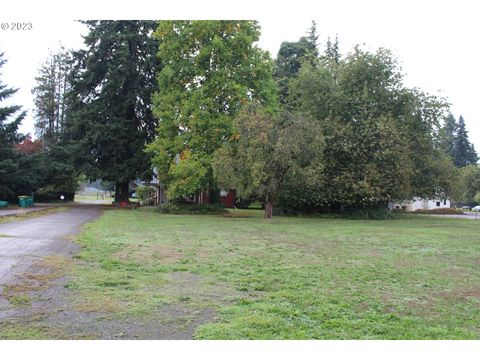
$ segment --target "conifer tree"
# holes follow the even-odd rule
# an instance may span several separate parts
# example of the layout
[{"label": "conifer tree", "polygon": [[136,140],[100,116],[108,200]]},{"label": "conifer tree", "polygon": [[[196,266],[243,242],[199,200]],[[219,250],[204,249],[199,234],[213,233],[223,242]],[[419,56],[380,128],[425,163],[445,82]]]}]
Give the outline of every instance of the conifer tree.
[{"label": "conifer tree", "polygon": [[90,31],[85,38],[86,50],[81,50],[73,53],[73,64],[70,77],[71,89],[68,94],[68,110],[66,124],[66,139],[70,144],[78,170],[92,180],[114,181],[116,185],[115,198],[116,202],[129,201],[129,182],[137,178],[147,179],[152,176],[150,158],[144,151],[146,144],[153,140],[157,123],[152,113],[151,96],[156,86],[155,76],[160,67],[156,54],[159,42],[151,36],[158,24],[154,21],[84,21]]},{"label": "conifer tree", "polygon": [[[15,94],[19,90],[11,88],[4,84],[0,77],[0,200],[12,198],[15,194],[15,188],[21,173],[20,162],[20,156],[14,148],[16,144],[22,141],[24,137],[18,132],[18,128],[26,115],[26,111],[22,110],[21,106],[15,105],[7,105],[3,103]],[[6,61],[3,53],[0,53],[0,72]]]},{"label": "conifer tree", "polygon": [[474,148],[473,144],[470,143],[463,116],[460,116],[457,125],[457,129],[455,139],[453,153],[454,151],[454,162],[457,167],[462,167],[473,164],[476,164],[478,160],[478,157]]}]

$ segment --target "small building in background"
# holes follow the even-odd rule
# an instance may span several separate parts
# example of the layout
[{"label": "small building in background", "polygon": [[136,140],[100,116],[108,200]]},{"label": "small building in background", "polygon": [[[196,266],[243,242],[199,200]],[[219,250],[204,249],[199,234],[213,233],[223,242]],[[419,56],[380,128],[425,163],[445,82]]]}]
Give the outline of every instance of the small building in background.
[{"label": "small building in background", "polygon": [[450,208],[451,203],[449,199],[427,199],[415,198],[412,200],[394,201],[388,202],[388,208],[391,210],[402,210],[410,212],[418,210],[430,210],[446,208]]}]

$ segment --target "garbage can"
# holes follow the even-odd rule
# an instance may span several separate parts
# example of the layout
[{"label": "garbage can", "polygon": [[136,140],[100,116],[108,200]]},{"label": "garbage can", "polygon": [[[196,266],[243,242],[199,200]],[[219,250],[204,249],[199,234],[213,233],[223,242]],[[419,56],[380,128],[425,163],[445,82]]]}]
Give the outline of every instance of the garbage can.
[{"label": "garbage can", "polygon": [[0,208],[5,207],[9,206],[8,205],[8,202],[6,201],[0,201]]},{"label": "garbage can", "polygon": [[28,198],[30,197],[26,196],[20,196],[18,197],[19,201],[19,207],[26,208],[28,205],[29,207],[28,202]]}]

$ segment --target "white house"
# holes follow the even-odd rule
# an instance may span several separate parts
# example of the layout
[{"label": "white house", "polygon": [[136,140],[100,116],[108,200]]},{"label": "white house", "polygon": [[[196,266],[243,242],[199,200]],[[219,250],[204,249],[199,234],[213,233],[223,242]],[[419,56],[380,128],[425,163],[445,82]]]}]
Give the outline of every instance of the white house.
[{"label": "white house", "polygon": [[413,200],[393,201],[388,203],[388,208],[391,210],[403,210],[408,211],[425,210],[429,210],[445,208],[450,208],[450,199],[428,199],[414,198]]}]

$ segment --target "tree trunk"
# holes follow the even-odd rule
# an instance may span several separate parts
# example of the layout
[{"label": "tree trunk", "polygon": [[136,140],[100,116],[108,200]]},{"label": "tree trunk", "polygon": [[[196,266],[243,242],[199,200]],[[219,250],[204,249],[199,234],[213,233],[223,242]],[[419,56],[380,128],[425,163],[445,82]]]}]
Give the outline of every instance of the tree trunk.
[{"label": "tree trunk", "polygon": [[266,219],[270,219],[272,218],[273,210],[273,205],[270,201],[266,201],[265,205],[265,209],[264,218]]},{"label": "tree trunk", "polygon": [[121,182],[116,182],[115,191],[115,202],[117,203],[124,202],[128,202],[129,200],[129,183],[128,181],[125,181]]}]

